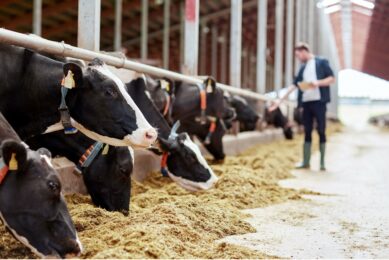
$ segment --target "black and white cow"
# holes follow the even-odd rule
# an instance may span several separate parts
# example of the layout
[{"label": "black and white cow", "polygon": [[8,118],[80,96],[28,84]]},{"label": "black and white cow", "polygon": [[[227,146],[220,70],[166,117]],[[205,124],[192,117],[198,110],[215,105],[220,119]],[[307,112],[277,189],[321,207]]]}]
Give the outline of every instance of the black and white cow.
[{"label": "black and white cow", "polygon": [[293,139],[293,133],[292,126],[287,117],[285,117],[279,107],[277,109],[271,112],[270,113],[268,109],[265,109],[265,120],[267,124],[272,125],[273,125],[278,128],[282,128],[283,130],[284,135],[286,139]]},{"label": "black and white cow", "polygon": [[126,92],[124,84],[108,70],[104,63],[97,59],[93,60],[87,67],[81,67],[74,63],[65,63],[57,61],[23,48],[8,45],[0,44],[0,58],[2,62],[0,68],[0,110],[23,140],[27,138],[55,128],[59,125],[60,115],[58,111],[61,101],[61,80],[65,79],[65,84],[69,89],[65,99],[71,117],[75,127],[92,139],[116,146],[148,147],[156,140],[157,134],[156,130],[151,127],[131,98]]},{"label": "black and white cow", "polygon": [[[161,113],[167,110],[169,101],[166,93],[170,94],[171,117],[173,122],[179,120],[181,123],[180,131],[186,132],[191,135],[196,135],[203,143],[206,148],[214,157],[216,161],[222,161],[225,157],[223,148],[222,139],[226,131],[225,127],[224,120],[229,121],[235,117],[235,112],[225,100],[223,91],[217,87],[214,78],[209,78],[205,79],[202,85],[191,84],[178,81],[174,82],[163,80],[154,80],[146,78],[147,88]],[[202,106],[202,99],[206,101],[206,107]],[[164,84],[169,83],[168,92]],[[206,94],[201,98],[201,91]],[[164,116],[170,121],[166,115]]]},{"label": "black and white cow", "polygon": [[[31,148],[43,147],[47,148],[52,152],[53,156],[64,156],[71,161],[75,163],[80,170],[86,187],[91,197],[94,204],[109,211],[119,211],[126,215],[129,211],[131,180],[130,175],[133,169],[133,152],[131,148],[127,147],[115,147],[96,143],[96,142],[79,132],[72,135],[67,135],[62,131],[55,132],[36,136],[27,140]],[[92,161],[86,165],[83,164],[87,158]],[[94,158],[90,158],[92,151],[96,154]]]},{"label": "black and white cow", "polygon": [[42,149],[35,151],[28,149],[22,142],[5,119],[0,112],[0,217],[1,221],[12,235],[30,249],[34,253],[40,257],[61,258],[78,255],[81,253],[82,247],[78,239],[77,234],[61,192],[61,184],[58,176],[51,164],[48,150]]},{"label": "black and white cow", "polygon": [[229,102],[236,112],[236,120],[239,121],[240,130],[241,132],[246,131],[251,131],[255,130],[257,122],[259,119],[259,117],[253,108],[248,104],[247,100],[239,96],[235,95],[228,95],[227,97]]},{"label": "black and white cow", "polygon": [[144,78],[139,78],[126,84],[129,94],[137,104],[149,122],[158,129],[158,138],[161,149],[164,154],[162,158],[162,162],[166,161],[166,165],[161,165],[162,167],[166,166],[169,177],[182,187],[190,191],[204,190],[210,188],[219,180],[202,155],[198,146],[192,141],[187,133],[183,133],[177,134],[175,127],[171,128],[152,100],[149,92],[147,91]]}]

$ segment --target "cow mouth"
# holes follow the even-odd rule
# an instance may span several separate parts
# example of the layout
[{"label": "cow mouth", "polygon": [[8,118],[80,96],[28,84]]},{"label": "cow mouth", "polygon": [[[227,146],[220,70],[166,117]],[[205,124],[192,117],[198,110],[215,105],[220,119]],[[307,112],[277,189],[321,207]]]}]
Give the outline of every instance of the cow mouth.
[{"label": "cow mouth", "polygon": [[176,176],[169,171],[168,172],[169,177],[181,187],[188,191],[193,192],[199,191],[202,190],[207,190],[211,188],[215,185],[218,180],[218,179],[217,175],[211,174],[211,178],[209,179],[205,182],[197,182],[182,178],[183,177]]}]

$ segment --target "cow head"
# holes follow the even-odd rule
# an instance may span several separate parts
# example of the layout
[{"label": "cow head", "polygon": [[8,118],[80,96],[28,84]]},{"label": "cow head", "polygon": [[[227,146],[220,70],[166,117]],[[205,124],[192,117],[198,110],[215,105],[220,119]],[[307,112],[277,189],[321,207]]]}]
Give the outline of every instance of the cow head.
[{"label": "cow head", "polygon": [[126,147],[104,147],[105,152],[100,152],[90,165],[83,169],[83,179],[94,204],[109,211],[119,211],[126,215],[128,215],[129,210],[131,181],[130,175],[133,169],[133,149]]},{"label": "cow head", "polygon": [[169,139],[158,138],[161,148],[164,152],[168,152],[167,163],[168,173],[170,177],[182,187],[190,191],[205,190],[211,188],[216,183],[218,179],[202,155],[198,146],[192,141],[187,133],[183,133],[177,134],[176,131],[179,126],[179,121],[172,129]]},{"label": "cow head", "polygon": [[36,151],[26,149],[24,145],[19,142],[11,140],[5,140],[1,146],[2,159],[8,169],[7,174],[0,185],[0,214],[1,220],[14,237],[28,247],[36,254],[41,257],[60,258],[73,255],[78,255],[82,249],[63,197],[61,193],[61,184],[57,174],[51,165],[50,159],[48,157],[48,150],[44,149]]},{"label": "cow head", "polygon": [[207,102],[206,115],[219,118],[223,118],[225,112],[224,101],[224,94],[223,90],[222,90],[216,86],[216,82],[214,78],[213,77],[209,77],[204,80],[204,84],[207,95]]},{"label": "cow head", "polygon": [[240,122],[241,130],[244,131],[251,131],[255,130],[257,121],[259,120],[259,117],[255,111],[253,110],[245,99],[239,96],[231,96],[229,100],[230,100],[230,104],[234,107],[237,114],[237,115],[236,119]]},{"label": "cow head", "polygon": [[281,108],[278,108],[270,113],[268,109],[265,109],[265,119],[267,124],[273,125],[278,128],[282,128],[283,130],[284,135],[286,139],[293,139],[293,132],[291,124],[290,124],[288,118],[283,115],[281,110],[279,109]]},{"label": "cow head", "polygon": [[151,127],[139,109],[126,91],[123,82],[118,77],[111,73],[102,61],[95,58],[87,67],[83,68],[73,63],[68,63],[64,64],[63,69],[65,75],[73,74],[74,86],[67,94],[66,101],[69,108],[70,114],[75,121],[75,125],[79,130],[92,139],[115,146],[124,146],[147,147],[151,145],[157,138],[157,133],[155,129]]}]

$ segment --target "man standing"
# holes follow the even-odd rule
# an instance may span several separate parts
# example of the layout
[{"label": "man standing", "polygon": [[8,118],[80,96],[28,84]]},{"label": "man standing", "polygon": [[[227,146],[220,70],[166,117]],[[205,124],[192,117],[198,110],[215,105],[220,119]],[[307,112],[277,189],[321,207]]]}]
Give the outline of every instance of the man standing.
[{"label": "man standing", "polygon": [[295,167],[299,169],[306,169],[310,167],[311,148],[312,140],[312,135],[314,120],[316,120],[320,143],[320,169],[325,171],[325,150],[326,136],[325,132],[326,128],[326,106],[329,101],[330,103],[330,90],[329,86],[334,83],[335,80],[333,72],[329,65],[328,60],[315,56],[310,50],[309,46],[305,43],[298,43],[295,48],[295,56],[302,64],[296,77],[293,84],[289,88],[286,94],[277,102],[269,108],[270,112],[274,110],[298,87],[298,108],[303,110],[303,120],[305,135],[305,139],[303,149],[303,162]]}]

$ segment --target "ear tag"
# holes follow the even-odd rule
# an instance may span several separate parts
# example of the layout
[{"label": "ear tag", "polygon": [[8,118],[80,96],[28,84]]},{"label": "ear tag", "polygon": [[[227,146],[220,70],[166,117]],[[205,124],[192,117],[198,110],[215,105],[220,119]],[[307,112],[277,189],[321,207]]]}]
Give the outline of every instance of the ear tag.
[{"label": "ear tag", "polygon": [[106,144],[103,149],[102,154],[103,155],[107,155],[109,151],[109,146],[110,145]]},{"label": "ear tag", "polygon": [[71,70],[69,70],[67,75],[66,76],[63,80],[62,82],[62,86],[66,88],[71,89],[75,87],[74,75]]},{"label": "ear tag", "polygon": [[207,93],[212,93],[213,91],[211,81],[211,79],[208,79],[207,82]]},{"label": "ear tag", "polygon": [[170,90],[170,86],[169,82],[165,81],[166,80],[161,80],[162,89],[165,89],[168,93]]},{"label": "ear tag", "polygon": [[10,162],[9,163],[9,170],[18,170],[18,163],[15,157],[17,155],[14,153],[12,153]]}]

